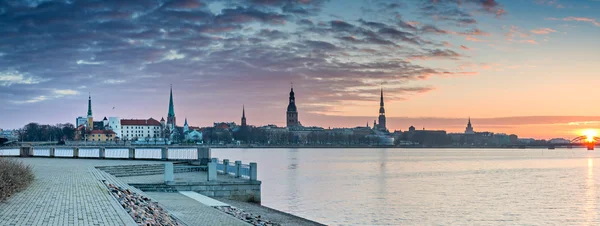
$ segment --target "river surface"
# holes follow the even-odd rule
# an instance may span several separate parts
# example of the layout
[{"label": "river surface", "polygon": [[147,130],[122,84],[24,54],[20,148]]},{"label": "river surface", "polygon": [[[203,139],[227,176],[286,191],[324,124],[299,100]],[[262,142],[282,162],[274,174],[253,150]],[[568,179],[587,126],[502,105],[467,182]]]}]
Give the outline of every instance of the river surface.
[{"label": "river surface", "polygon": [[330,225],[600,225],[599,204],[600,160],[598,152],[581,149],[559,149],[553,150],[531,149],[510,150],[504,149],[213,149],[212,156],[220,159],[241,160],[245,163],[252,161],[258,163],[258,177],[262,182],[262,204],[283,211]]}]

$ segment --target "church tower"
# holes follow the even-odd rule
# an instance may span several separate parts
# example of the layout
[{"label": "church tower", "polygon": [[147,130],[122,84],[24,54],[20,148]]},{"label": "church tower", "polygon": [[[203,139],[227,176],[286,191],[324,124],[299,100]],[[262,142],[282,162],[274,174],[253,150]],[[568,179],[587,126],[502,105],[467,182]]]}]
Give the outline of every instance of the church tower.
[{"label": "church tower", "polygon": [[287,108],[287,112],[286,116],[287,122],[287,127],[290,127],[299,126],[298,118],[298,114],[297,109],[295,103],[295,95],[292,86],[289,96],[289,104]]},{"label": "church tower", "polygon": [[378,120],[379,122],[377,125],[379,130],[385,131],[387,130],[386,125],[386,119],[384,105],[383,93],[383,89],[381,89],[380,103],[379,116]]},{"label": "church tower", "polygon": [[87,130],[93,130],[93,123],[92,108],[91,95],[89,95],[88,104],[87,121],[88,119]]},{"label": "church tower", "polygon": [[185,133],[189,131],[189,126],[187,120],[187,118],[185,118],[185,119],[183,130],[184,134]]},{"label": "church tower", "polygon": [[465,134],[475,134],[474,130],[471,123],[470,117],[469,117],[467,126],[465,130]]},{"label": "church tower", "polygon": [[169,108],[167,120],[167,125],[171,131],[175,131],[174,130],[176,126],[176,119],[174,111],[174,107],[172,90],[172,86],[171,85],[170,94]]},{"label": "church tower", "polygon": [[246,127],[247,126],[245,114],[245,106],[243,106],[243,109],[241,121],[241,125],[242,127]]}]

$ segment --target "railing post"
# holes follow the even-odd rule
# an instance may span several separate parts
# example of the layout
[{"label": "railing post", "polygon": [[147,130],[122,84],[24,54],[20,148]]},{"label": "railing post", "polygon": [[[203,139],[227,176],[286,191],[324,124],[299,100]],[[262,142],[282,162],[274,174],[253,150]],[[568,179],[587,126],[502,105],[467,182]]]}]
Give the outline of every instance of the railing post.
[{"label": "railing post", "polygon": [[106,151],[105,147],[100,147],[99,150],[99,158],[101,159],[105,159],[106,154],[105,150]]},{"label": "railing post", "polygon": [[225,159],[223,160],[224,170],[224,174],[228,175],[229,172],[228,171],[229,159]]},{"label": "railing post", "polygon": [[170,162],[166,162],[164,168],[164,180],[165,184],[172,184],[174,180],[174,168],[173,163]]},{"label": "railing post", "polygon": [[253,162],[252,161],[249,165],[250,167],[249,171],[250,175],[249,176],[251,181],[256,181],[257,179],[257,163]]},{"label": "railing post", "polygon": [[217,179],[217,163],[216,161],[212,161],[208,163],[208,174],[207,172],[208,177],[207,180],[210,181],[216,181]]},{"label": "railing post", "polygon": [[235,173],[235,177],[239,178],[241,177],[241,173],[242,163],[241,161],[235,161],[236,172]]},{"label": "railing post", "polygon": [[79,156],[79,149],[80,148],[76,147],[74,148],[73,149],[73,158],[78,158]]},{"label": "railing post", "polygon": [[197,149],[198,154],[198,160],[202,161],[204,159],[209,160],[211,156],[211,152],[210,148],[204,147],[202,147]]},{"label": "railing post", "polygon": [[55,148],[50,148],[49,153],[49,157],[54,158],[55,156]]},{"label": "railing post", "polygon": [[161,159],[164,160],[168,160],[168,147],[163,147],[161,150]]},{"label": "railing post", "polygon": [[130,149],[129,147],[129,159],[135,159],[135,148],[131,147]]}]

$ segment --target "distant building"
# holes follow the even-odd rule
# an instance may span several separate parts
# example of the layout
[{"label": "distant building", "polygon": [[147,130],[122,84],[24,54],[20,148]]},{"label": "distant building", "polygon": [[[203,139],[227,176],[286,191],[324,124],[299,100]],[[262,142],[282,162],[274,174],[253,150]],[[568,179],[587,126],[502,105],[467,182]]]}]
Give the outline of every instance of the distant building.
[{"label": "distant building", "polygon": [[152,139],[156,138],[160,138],[162,133],[162,126],[160,122],[152,118],[147,119],[124,119],[120,120],[120,125],[122,126],[121,135],[121,139],[132,140],[143,140],[147,138],[151,138]]},{"label": "distant building", "polygon": [[89,141],[96,142],[110,142],[115,141],[115,140],[117,136],[115,132],[108,130],[92,130],[88,132],[87,140]]},{"label": "distant building", "polygon": [[475,134],[475,132],[472,126],[471,122],[470,117],[469,117],[467,126],[465,130],[465,134],[471,135]]},{"label": "distant building", "polygon": [[18,138],[18,134],[16,130],[4,130],[0,129],[0,138],[5,138],[9,140],[17,140]]},{"label": "distant building", "polygon": [[289,95],[289,103],[287,108],[286,117],[286,124],[288,128],[301,126],[301,125],[298,119],[298,115],[297,108],[295,104],[295,95],[292,87],[290,92]]},{"label": "distant building", "polygon": [[121,121],[119,117],[109,117],[108,120],[104,121],[106,122],[104,126],[105,129],[114,131],[119,137],[122,137],[122,130]]},{"label": "distant building", "polygon": [[87,124],[87,118],[82,116],[76,118],[76,122],[75,127],[80,127],[78,126],[82,125],[86,126]]},{"label": "distant building", "polygon": [[548,141],[551,144],[567,144],[571,143],[571,141],[567,139],[561,138],[554,138]]}]

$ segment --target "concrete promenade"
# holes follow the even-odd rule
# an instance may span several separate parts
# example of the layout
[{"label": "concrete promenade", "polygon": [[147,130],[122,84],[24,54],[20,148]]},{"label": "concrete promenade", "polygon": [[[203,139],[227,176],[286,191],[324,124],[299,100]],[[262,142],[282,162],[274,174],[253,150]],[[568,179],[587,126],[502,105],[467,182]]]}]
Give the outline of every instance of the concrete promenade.
[{"label": "concrete promenade", "polygon": [[0,203],[0,225],[131,225],[136,225],[132,219],[110,194],[107,189],[92,173],[91,169],[95,165],[140,164],[140,161],[117,161],[95,160],[65,159],[31,158],[19,158],[19,160],[33,167],[35,178],[34,182],[25,190],[16,194],[4,203]]},{"label": "concrete promenade", "polygon": [[[137,164],[156,164],[156,161],[107,160],[85,159],[51,158],[15,158],[32,167],[36,178],[30,187],[8,199],[6,203],[0,203],[0,225],[49,225],[53,226],[72,225],[136,225],[133,220],[111,195],[101,180],[106,180],[110,183],[130,189],[135,192],[149,197],[167,209],[173,215],[189,225],[249,225],[244,222],[236,219],[222,212],[197,202],[178,193],[166,194],[155,193],[151,196],[139,190],[128,185],[109,174],[94,168],[94,166],[103,166]],[[193,216],[185,216],[189,213]]]}]

